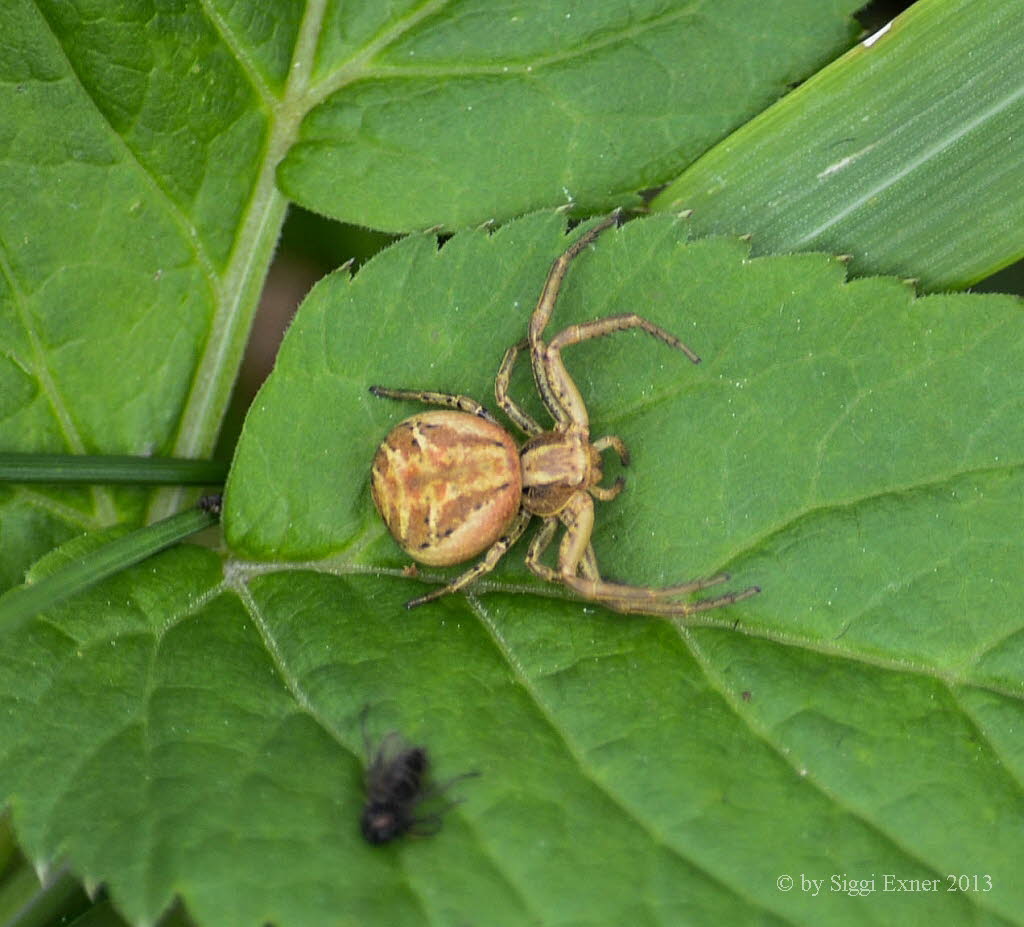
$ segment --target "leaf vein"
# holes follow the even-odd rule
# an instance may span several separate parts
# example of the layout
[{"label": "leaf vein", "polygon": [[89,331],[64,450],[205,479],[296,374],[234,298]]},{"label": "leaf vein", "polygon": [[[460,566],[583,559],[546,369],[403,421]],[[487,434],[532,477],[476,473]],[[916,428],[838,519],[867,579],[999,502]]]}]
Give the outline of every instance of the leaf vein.
[{"label": "leaf vein", "polygon": [[474,594],[464,593],[465,598],[471,610],[491,638],[497,651],[513,670],[518,681],[530,698],[540,715],[557,735],[584,778],[588,781],[616,807],[626,818],[644,831],[654,845],[664,847],[669,853],[710,882],[753,908],[765,911],[764,905],[741,887],[724,881],[696,860],[685,855],[678,847],[664,839],[644,817],[633,812],[622,798],[598,778],[573,743],[568,731],[558,723],[547,708],[543,699],[537,691],[529,674],[490,615]]}]

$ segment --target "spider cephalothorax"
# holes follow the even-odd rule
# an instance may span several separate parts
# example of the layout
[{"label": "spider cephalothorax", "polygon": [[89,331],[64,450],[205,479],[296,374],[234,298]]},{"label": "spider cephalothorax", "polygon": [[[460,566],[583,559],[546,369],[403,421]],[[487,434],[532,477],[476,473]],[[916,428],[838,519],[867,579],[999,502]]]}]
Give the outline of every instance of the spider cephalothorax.
[{"label": "spider cephalothorax", "polygon": [[[661,588],[612,583],[601,578],[591,543],[595,500],[613,500],[624,486],[621,476],[610,486],[603,486],[602,451],[611,448],[626,466],[630,457],[622,440],[612,434],[591,442],[587,406],[560,358],[563,347],[626,329],[639,328],[698,363],[700,359],[673,335],[636,314],[615,315],[568,327],[545,343],[542,337],[570,262],[620,217],[615,212],[582,235],[553,263],[530,321],[527,338],[507,349],[495,380],[496,403],[528,438],[521,448],[481,404],[466,396],[438,392],[370,387],[374,395],[447,407],[408,418],[393,429],[379,448],[373,462],[371,488],[375,504],[397,542],[414,560],[433,566],[453,565],[483,553],[482,560],[446,585],[407,603],[411,608],[460,589],[492,569],[536,515],[544,520],[528,549],[526,562],[532,573],[621,612],[682,616],[739,601],[759,592],[758,587],[693,602],[680,601],[680,596],[727,580],[726,574]],[[518,355],[528,348],[537,389],[555,424],[545,430],[508,395],[509,378]],[[560,524],[565,528],[554,569],[540,560]]]}]

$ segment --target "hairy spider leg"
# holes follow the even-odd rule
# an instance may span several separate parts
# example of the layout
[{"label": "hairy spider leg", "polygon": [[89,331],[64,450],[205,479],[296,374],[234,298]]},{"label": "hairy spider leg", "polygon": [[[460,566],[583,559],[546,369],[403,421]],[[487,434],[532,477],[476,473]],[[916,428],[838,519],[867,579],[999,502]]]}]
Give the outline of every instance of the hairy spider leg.
[{"label": "hairy spider leg", "polygon": [[591,544],[589,544],[579,565],[579,571],[582,576],[595,579],[599,578],[596,559],[596,555]]},{"label": "hairy spider leg", "polygon": [[[525,559],[527,567],[538,577],[549,582],[558,583],[562,581],[561,575],[555,570],[541,562],[541,557],[550,544],[559,525],[559,519],[556,515],[544,518],[541,527],[531,540]],[[596,569],[596,557],[591,565]]]},{"label": "hairy spider leg", "polygon": [[548,372],[543,363],[544,344],[541,337],[553,311],[565,275],[572,260],[591,244],[608,228],[619,225],[622,210],[616,210],[581,236],[553,262],[530,320],[528,331],[528,341],[531,353],[531,363],[536,384],[542,399],[556,421],[564,425],[569,420],[556,401],[549,380]]},{"label": "hairy spider leg", "polygon": [[620,461],[623,466],[629,466],[631,460],[631,456],[629,451],[622,439],[615,435],[606,435],[593,442],[593,447],[600,452],[610,447],[615,451]]},{"label": "hairy spider leg", "polygon": [[506,531],[486,552],[481,560],[475,565],[444,586],[436,589],[429,593],[404,603],[407,609],[414,608],[443,596],[460,590],[482,575],[491,571],[498,562],[524,532],[532,516],[526,509],[521,508]]},{"label": "hairy spider leg", "polygon": [[700,363],[700,357],[675,336],[634,312],[603,317],[586,323],[570,326],[560,332],[546,345],[539,343],[539,356],[544,367],[551,395],[560,412],[551,411],[559,423],[570,423],[585,428],[589,428],[589,417],[586,405],[577,387],[568,372],[561,357],[561,350],[565,347],[595,338],[621,331],[638,328],[669,346],[682,352],[694,363]]},{"label": "hairy spider leg", "polygon": [[613,610],[628,614],[635,613],[666,617],[682,617],[742,601],[760,592],[760,587],[750,587],[741,591],[689,602],[679,601],[673,597],[715,585],[728,579],[729,574],[720,574],[713,577],[667,587],[647,587],[613,583],[602,580],[594,581],[578,576],[564,577],[561,581],[579,595],[599,602]]},{"label": "hairy spider leg", "polygon": [[[664,587],[636,586],[611,582],[601,579],[595,563],[584,566],[589,555],[593,557],[590,542],[594,521],[594,503],[586,494],[578,493],[559,514],[546,519],[542,528],[531,542],[526,561],[530,570],[543,579],[561,583],[583,597],[601,603],[619,612],[684,617],[694,613],[741,601],[758,593],[759,586],[737,592],[691,602],[678,601],[676,597],[716,585],[730,578],[726,573]],[[560,544],[557,571],[542,563],[541,558],[553,539],[560,521],[565,527],[565,533]]]},{"label": "hairy spider leg", "polygon": [[513,422],[526,434],[532,436],[543,433],[542,427],[511,398],[508,392],[510,377],[519,353],[527,347],[528,342],[524,339],[508,348],[504,356],[495,379],[495,397],[499,406],[509,418]]},{"label": "hairy spider leg", "polygon": [[[544,519],[541,528],[533,538],[527,552],[526,561],[527,566],[538,577],[550,582],[559,583],[563,582],[561,572],[542,563],[541,558],[553,539],[561,520],[561,514]],[[585,578],[600,581],[595,553],[589,539],[576,567],[577,571]],[[567,542],[563,539],[562,546]]]},{"label": "hairy spider leg", "polygon": [[416,401],[431,405],[436,405],[461,411],[477,416],[495,424],[499,424],[491,412],[474,399],[465,395],[442,392],[423,390],[393,389],[374,385],[369,387],[369,392],[378,397],[397,400]]},{"label": "hairy spider leg", "polygon": [[[593,442],[592,447],[599,452],[611,447],[616,453],[623,466],[628,466],[631,458],[628,449],[622,440],[617,435],[606,435]],[[609,488],[596,485],[589,487],[589,492],[597,499],[603,501],[609,501],[615,498],[623,489],[625,485],[625,479],[620,474]]]},{"label": "hairy spider leg", "polygon": [[[529,323],[528,338],[534,375],[541,396],[556,422],[565,425],[573,421],[586,428],[586,410],[581,397],[559,360],[553,370],[551,354],[557,355],[561,346],[631,327],[639,327],[668,344],[681,350],[696,363],[700,359],[676,337],[635,314],[608,317],[582,326],[575,326],[553,339],[554,348],[544,345],[542,335],[551,317],[565,276],[571,262],[606,230],[619,224],[621,211],[617,210],[580,236],[552,265]],[[556,378],[564,381],[565,395],[560,397]],[[574,418],[581,410],[582,417]]]}]

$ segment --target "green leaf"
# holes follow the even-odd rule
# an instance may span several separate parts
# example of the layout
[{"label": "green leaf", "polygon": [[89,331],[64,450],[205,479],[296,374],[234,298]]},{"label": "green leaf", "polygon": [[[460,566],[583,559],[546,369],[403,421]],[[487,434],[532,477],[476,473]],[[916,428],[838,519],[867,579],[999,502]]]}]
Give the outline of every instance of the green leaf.
[{"label": "green leaf", "polygon": [[539,0],[496,7],[485,0],[449,4],[433,0],[425,3],[330,5],[309,88],[301,104],[310,109],[278,173],[282,187],[295,201],[326,215],[395,232],[440,225],[453,229],[566,202],[589,214],[634,198],[636,190],[661,184],[730,130],[780,96],[786,88],[847,46],[857,29],[851,18],[860,0],[788,0],[769,4],[736,0],[697,5],[648,0],[628,3],[582,4],[568,0]]},{"label": "green leaf", "polygon": [[[700,368],[639,335],[578,346],[567,357],[601,429],[621,433],[635,454],[626,494],[601,509],[595,542],[604,571],[617,579],[660,584],[727,567],[765,593],[696,627],[615,615],[565,599],[524,571],[521,544],[477,592],[407,614],[400,605],[420,590],[369,504],[366,476],[373,447],[409,408],[367,396],[369,382],[466,390],[487,400],[501,349],[520,337],[549,262],[565,245],[561,218],[538,214],[499,232],[459,234],[439,254],[430,235],[399,243],[353,279],[329,278],[308,301],[247,430],[230,490],[232,553],[176,548],[51,608],[6,640],[0,656],[0,789],[38,871],[66,862],[92,886],[103,882],[135,923],[152,922],[176,896],[204,923],[707,923],[851,921],[1020,923],[1021,718],[1020,303],[1004,298],[915,299],[893,280],[844,284],[840,266],[822,256],[751,261],[738,241],[682,242],[683,227],[661,217],[608,235],[573,268],[555,324],[634,308],[682,334],[705,358]],[[570,196],[591,207],[672,173],[843,45],[853,1],[688,6],[618,5],[543,4],[517,35],[491,4],[145,4],[11,0],[0,13],[0,448],[37,451],[205,456],[213,445],[285,205],[274,171],[322,212],[341,199],[357,221],[405,227],[502,217]],[[394,727],[432,752],[439,780],[476,768],[438,837],[371,849],[357,835],[364,759],[358,714],[369,703],[374,737]],[[73,533],[173,510],[176,494],[0,488],[0,579],[15,583],[28,562]],[[868,875],[912,878],[979,875],[975,890],[864,898],[779,891],[778,876]],[[362,120],[346,149],[307,147],[337,117]],[[106,537],[95,534],[67,545],[38,566],[41,574]],[[533,391],[521,368],[516,395]]]},{"label": "green leaf", "polygon": [[[571,348],[565,358],[592,410],[595,434],[618,432],[635,452],[625,493],[601,507],[594,541],[602,568],[619,580],[662,583],[730,566],[737,582],[760,582],[763,594],[693,625],[616,614],[560,598],[558,590],[526,582],[520,545],[478,593],[406,612],[401,604],[426,586],[400,576],[405,559],[384,532],[368,498],[367,471],[376,443],[411,407],[370,397],[369,383],[461,390],[486,400],[504,347],[521,336],[551,259],[566,246],[563,217],[538,213],[498,231],[459,233],[440,250],[427,234],[398,242],[351,278],[335,273],[308,297],[246,425],[226,497],[231,556],[180,547],[110,580],[18,633],[0,659],[0,780],[27,850],[39,862],[64,854],[90,881],[104,881],[132,921],[152,921],[177,893],[201,924],[410,923],[1020,923],[1024,757],[1019,742],[1024,684],[1021,506],[1024,484],[1021,394],[1011,389],[1024,336],[1020,301],[1006,297],[918,297],[895,280],[845,282],[841,263],[816,255],[750,259],[738,240],[687,241],[684,223],[657,216],[607,233],[572,266],[550,328],[634,308],[679,334],[704,357],[699,367],[641,335],[619,335]],[[393,728],[431,751],[440,781],[473,769],[439,835],[372,848],[358,836],[364,755],[358,715],[368,703],[373,738]],[[934,892],[882,893],[884,875],[937,882]],[[830,879],[876,879],[877,893],[853,899]],[[947,875],[978,874],[978,890],[948,892]],[[512,388],[524,400],[534,391],[523,369]],[[800,876],[825,880],[819,896],[800,889]]]},{"label": "green leaf", "polygon": [[1024,46],[1024,18],[1017,0],[921,0],[902,15],[700,158],[653,201],[655,209],[692,209],[695,233],[751,233],[757,253],[811,250],[853,254],[852,272],[863,274],[891,273],[918,278],[927,289],[963,288],[1024,256],[1024,159],[1008,155],[1024,131],[1024,73],[1020,66],[1020,49]]}]

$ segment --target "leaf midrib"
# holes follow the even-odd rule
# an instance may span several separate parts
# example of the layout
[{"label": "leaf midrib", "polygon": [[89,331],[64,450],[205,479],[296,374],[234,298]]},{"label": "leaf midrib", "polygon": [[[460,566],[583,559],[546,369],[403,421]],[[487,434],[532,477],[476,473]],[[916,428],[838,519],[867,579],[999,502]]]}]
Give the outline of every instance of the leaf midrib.
[{"label": "leaf midrib", "polygon": [[700,0],[692,0],[684,6],[647,19],[598,39],[558,52],[527,59],[509,59],[503,64],[449,64],[434,67],[428,66],[387,65],[373,63],[373,59],[381,50],[394,43],[410,30],[449,5],[450,0],[433,0],[365,43],[360,50],[339,64],[333,71],[310,88],[312,108],[346,86],[364,80],[396,78],[403,79],[422,77],[436,79],[479,76],[532,76],[535,71],[585,57],[603,49],[639,37],[652,30],[695,15],[705,4]]},{"label": "leaf midrib", "polygon": [[[250,286],[255,274],[265,275],[267,268],[259,244],[272,235],[276,238],[285,214],[286,201],[276,187],[276,167],[293,142],[304,112],[301,108],[287,106],[289,100],[301,100],[306,94],[317,42],[326,8],[326,0],[315,0],[306,6],[284,90],[278,106],[268,114],[269,133],[253,194],[248,203],[220,283],[216,288],[217,304],[208,339],[196,370],[191,390],[180,418],[172,455],[186,458],[203,456],[211,453],[244,349],[243,329],[247,336],[258,300]],[[168,489],[154,494],[148,513],[148,521],[155,521],[180,507],[185,489]],[[244,312],[239,311],[245,298],[249,301]]]}]

